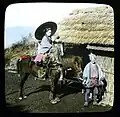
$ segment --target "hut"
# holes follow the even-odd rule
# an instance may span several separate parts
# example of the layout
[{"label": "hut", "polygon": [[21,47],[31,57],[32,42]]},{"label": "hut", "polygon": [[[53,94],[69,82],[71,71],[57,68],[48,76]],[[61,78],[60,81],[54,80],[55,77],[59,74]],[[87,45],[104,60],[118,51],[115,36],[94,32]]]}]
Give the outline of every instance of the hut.
[{"label": "hut", "polygon": [[84,64],[85,66],[88,62],[88,54],[91,50],[92,51],[97,55],[97,61],[100,66],[101,66],[103,71],[105,72],[106,76],[107,83],[108,83],[106,96],[104,96],[102,103],[106,105],[109,104],[107,105],[113,106],[114,94],[114,48],[114,15],[112,7],[111,7],[107,5],[103,5],[103,6],[91,8],[77,9],[70,13],[68,18],[66,18],[58,24],[58,30],[60,37],[61,41],[64,42],[65,46],[65,54],[71,54],[78,55],[83,57]]}]

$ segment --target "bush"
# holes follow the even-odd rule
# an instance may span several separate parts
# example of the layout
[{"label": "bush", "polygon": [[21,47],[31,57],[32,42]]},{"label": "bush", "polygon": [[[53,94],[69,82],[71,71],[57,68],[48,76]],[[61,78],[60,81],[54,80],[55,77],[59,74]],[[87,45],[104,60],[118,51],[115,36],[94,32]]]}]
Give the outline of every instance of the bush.
[{"label": "bush", "polygon": [[5,66],[7,63],[8,65],[11,59],[12,59],[12,55],[10,54],[6,54],[5,57]]}]

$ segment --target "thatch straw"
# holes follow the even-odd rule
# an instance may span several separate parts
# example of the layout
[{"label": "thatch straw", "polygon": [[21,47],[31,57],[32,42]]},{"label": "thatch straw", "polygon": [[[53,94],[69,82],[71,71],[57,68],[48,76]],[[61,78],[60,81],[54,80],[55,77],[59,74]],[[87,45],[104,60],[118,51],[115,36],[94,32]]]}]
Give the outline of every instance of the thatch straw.
[{"label": "thatch straw", "polygon": [[59,27],[58,31],[62,41],[65,42],[74,43],[78,43],[82,44],[91,43],[109,45],[114,45],[114,20],[113,11],[111,7],[106,6],[102,6],[100,7],[93,8],[89,8],[78,10],[74,10],[71,16],[65,19],[61,22],[59,23]]}]

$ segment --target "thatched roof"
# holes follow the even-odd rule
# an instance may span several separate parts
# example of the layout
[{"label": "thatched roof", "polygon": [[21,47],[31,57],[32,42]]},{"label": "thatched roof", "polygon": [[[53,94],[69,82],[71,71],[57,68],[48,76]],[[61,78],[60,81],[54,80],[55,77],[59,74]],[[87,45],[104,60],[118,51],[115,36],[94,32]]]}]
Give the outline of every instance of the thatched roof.
[{"label": "thatched roof", "polygon": [[79,9],[74,10],[73,12],[69,14],[69,17],[65,19],[57,25],[59,26],[58,31],[61,38],[61,41],[69,43],[80,44],[97,44],[110,45],[114,45],[114,17],[113,10],[110,6],[106,5],[103,6],[91,8]]}]

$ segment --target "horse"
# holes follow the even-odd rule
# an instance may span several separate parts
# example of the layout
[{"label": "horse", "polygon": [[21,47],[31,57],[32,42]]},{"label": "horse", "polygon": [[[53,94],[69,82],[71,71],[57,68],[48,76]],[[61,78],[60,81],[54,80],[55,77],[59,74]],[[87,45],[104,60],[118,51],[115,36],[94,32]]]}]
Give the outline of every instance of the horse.
[{"label": "horse", "polygon": [[53,56],[60,61],[61,61],[62,67],[63,67],[64,77],[66,78],[70,78],[75,77],[78,78],[76,77],[80,78],[82,77],[82,73],[83,69],[84,65],[83,67],[83,62],[82,57],[78,56],[70,55],[64,55],[63,49],[64,47],[62,43],[54,43],[53,48],[52,50],[51,48],[51,53],[53,53]]},{"label": "horse", "polygon": [[[61,57],[61,63],[60,65],[55,62],[53,58],[56,58],[57,55],[63,55],[63,52],[60,52],[61,49],[57,46],[54,44],[52,48],[52,52],[55,56],[56,53],[56,56],[48,57],[49,58],[49,62],[47,63],[48,73],[48,79],[50,79],[50,88],[49,99],[52,104],[54,104],[60,101],[59,97],[56,96],[57,85],[59,80],[60,75],[60,71],[58,70],[61,65],[62,65],[64,76],[65,77],[69,77],[69,71],[71,71],[70,74],[71,72],[71,77],[77,75],[79,77],[82,72],[81,65],[82,67],[82,61],[81,57],[77,56],[65,56]],[[37,71],[39,70],[43,71],[42,70],[46,69],[46,65],[44,66],[45,65],[41,66],[38,66],[34,63],[33,58],[34,60],[35,56],[31,56],[27,55],[29,56],[24,56],[20,57],[17,61],[17,69],[18,73],[21,78],[20,84],[19,95],[19,99],[21,100],[28,97],[24,94],[24,84],[30,74],[35,77],[39,76],[37,75]],[[72,70],[67,70],[70,69]]]}]

